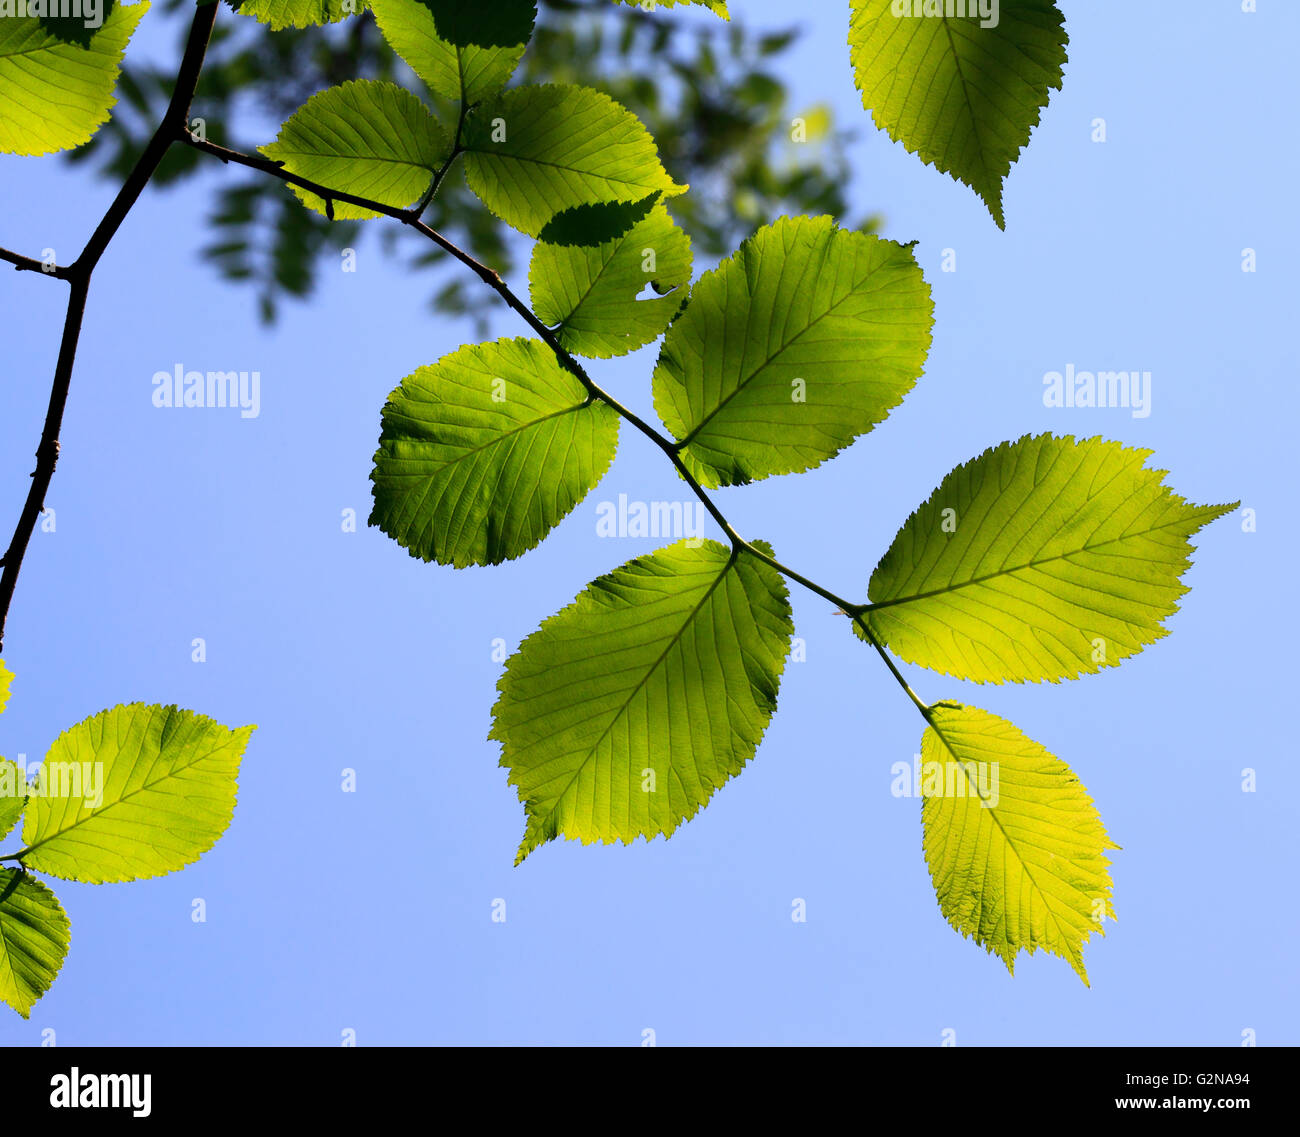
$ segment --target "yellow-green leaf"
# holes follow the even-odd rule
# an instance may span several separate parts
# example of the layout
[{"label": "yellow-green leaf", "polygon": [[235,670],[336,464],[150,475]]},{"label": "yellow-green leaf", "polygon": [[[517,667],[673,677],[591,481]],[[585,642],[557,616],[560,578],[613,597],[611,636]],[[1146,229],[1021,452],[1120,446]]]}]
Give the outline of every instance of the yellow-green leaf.
[{"label": "yellow-green leaf", "polygon": [[[535,247],[530,270],[530,289],[535,313],[546,325],[554,327],[560,344],[575,354],[605,358],[622,355],[639,348],[661,335],[683,303],[691,274],[692,257],[689,238],[674,223],[664,206],[658,205],[623,234],[596,246],[550,244],[540,240]],[[647,288],[655,294],[642,297]]]},{"label": "yellow-green leaf", "polygon": [[1115,849],[1085,788],[1065,764],[1008,722],[980,709],[942,702],[929,709],[933,724],[923,735],[921,777],[924,854],[943,914],[959,932],[1000,957],[1012,973],[1018,952],[1044,950],[1065,959],[1087,985],[1082,948],[1094,931],[1104,936],[1104,920],[1115,919],[1106,849]]},{"label": "yellow-green leaf", "polygon": [[1057,681],[1115,666],[1168,633],[1162,625],[1186,590],[1179,579],[1190,564],[1190,535],[1234,506],[1193,506],[1162,483],[1166,472],[1143,467],[1152,452],[1094,438],[1081,441],[1044,434],[1003,443],[952,471],[900,530],[872,576],[866,618],[874,636],[906,660],[956,677],[981,682]]},{"label": "yellow-green leaf", "polygon": [[366,0],[245,0],[236,6],[240,14],[248,15],[277,31],[292,27],[301,29],[333,23],[364,12],[367,6]]},{"label": "yellow-green leaf", "polygon": [[[451,151],[451,143],[444,130],[419,99],[394,83],[357,79],[315,94],[283,124],[276,141],[260,149],[266,157],[281,161],[287,171],[323,186],[398,209],[413,204],[429,186],[433,176]],[[361,206],[336,202],[333,216],[339,220],[372,218],[380,215]],[[321,197],[295,186],[291,188],[303,203],[318,213],[327,213]]]},{"label": "yellow-green leaf", "polygon": [[849,41],[856,84],[876,125],[925,161],[975,189],[1000,227],[1005,227],[1002,199],[1002,182],[1027,142],[1052,89],[1060,89],[1067,42],[1062,16],[1053,0],[999,0],[988,19],[972,15],[913,14],[942,7],[926,0],[853,0]]},{"label": "yellow-green leaf", "polygon": [[380,443],[372,473],[374,508],[369,521],[421,559],[458,566],[494,564],[517,557],[538,544],[599,481],[615,457],[620,417],[603,402],[590,400],[584,387],[541,342],[519,338],[466,346],[407,377],[384,405]]},{"label": "yellow-green leaf", "polygon": [[0,867],[0,998],[25,1018],[29,1017],[32,1006],[48,989],[60,970],[69,946],[69,921],[57,899],[47,887],[26,872]]},{"label": "yellow-green leaf", "polygon": [[0,841],[6,837],[23,813],[28,797],[28,788],[24,772],[16,763],[4,758],[0,758]]},{"label": "yellow-green leaf", "polygon": [[[714,14],[728,20],[729,17],[726,0],[652,0],[653,5],[658,7],[671,8],[678,6],[688,6],[692,5],[704,7]],[[644,8],[646,0],[614,0],[614,2]]]},{"label": "yellow-green leaf", "polygon": [[933,307],[928,286],[909,247],[836,226],[830,218],[786,217],[758,231],[731,257],[697,281],[687,306],[668,331],[653,378],[655,409],[677,440],[683,461],[704,486],[733,485],[815,467],[883,420],[918,380],[930,345]]},{"label": "yellow-green leaf", "polygon": [[371,7],[384,38],[434,93],[472,105],[499,92],[518,65],[532,33],[536,10],[533,0],[495,0],[488,6],[481,0],[371,0]]},{"label": "yellow-green leaf", "polygon": [[235,807],[237,769],[254,726],[230,729],[204,716],[172,706],[154,706],[136,703],[104,711],[67,730],[54,741],[42,765],[24,821],[22,862],[29,867],[62,878],[93,883],[117,882],[158,876],[193,863],[216,842],[229,824]]},{"label": "yellow-green leaf", "polygon": [[92,34],[86,47],[57,36],[38,17],[11,15],[0,19],[0,153],[34,156],[72,148],[87,142],[107,119],[115,102],[114,91],[125,49],[149,4],[146,0],[133,6],[115,5],[99,29]]},{"label": "yellow-green leaf", "polygon": [[714,541],[687,540],[629,562],[593,582],[573,603],[544,622],[511,658],[501,679],[490,737],[502,742],[502,762],[525,807],[527,822],[516,864],[541,844],[561,835],[587,843],[669,836],[703,807],[723,782],[740,773],[756,749],[772,714],[793,628],[788,597],[781,575],[747,552],[735,552]]},{"label": "yellow-green leaf", "polygon": [[653,140],[638,118],[602,92],[569,84],[515,87],[475,108],[465,126],[466,171],[470,187],[495,215],[534,238],[557,213],[579,206],[611,202],[638,202],[657,192],[669,197],[684,192],[663,169]]}]

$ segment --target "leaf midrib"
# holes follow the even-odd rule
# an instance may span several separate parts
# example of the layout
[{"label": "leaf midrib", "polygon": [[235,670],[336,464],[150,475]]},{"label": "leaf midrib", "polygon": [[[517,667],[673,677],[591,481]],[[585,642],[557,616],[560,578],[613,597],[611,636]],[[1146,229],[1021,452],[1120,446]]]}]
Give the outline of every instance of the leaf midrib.
[{"label": "leaf midrib", "polygon": [[[1002,836],[1007,847],[1015,856],[1023,871],[1040,897],[1040,902],[1051,919],[1059,940],[1069,949],[1072,960],[1083,970],[1082,956],[1075,948],[1070,938],[1063,932],[1059,921],[1048,900],[1049,895],[1038,882],[1031,869],[997,815],[997,806],[989,806],[986,811]],[[960,764],[970,786],[981,803],[978,808],[984,811],[983,799],[979,792],[978,784],[968,768],[968,761],[959,756],[936,721],[931,720],[930,725],[951,757]],[[1016,942],[1017,955],[1022,946]],[[1046,943],[1042,946],[1050,951],[1051,947]]]},{"label": "leaf midrib", "polygon": [[[174,765],[169,768],[168,772],[151,782],[146,783],[83,817],[78,816],[71,824],[57,830],[23,849],[17,856],[20,861],[29,853],[52,840],[101,817],[117,806],[123,804],[138,794],[146,791],[176,776],[177,772],[190,769],[213,755],[229,739],[225,739],[213,749],[201,754],[192,761],[182,766]],[[140,749],[136,751],[135,759],[138,760],[143,750],[143,739]]]},{"label": "leaf midrib", "polygon": [[[1131,532],[1094,545],[1087,544],[1063,553],[1003,569],[941,588],[867,604],[865,611],[879,610],[944,595],[958,591],[963,588],[981,584],[1001,576],[1013,574],[1088,552],[1092,552],[1164,529],[1187,524],[1188,519],[1184,517],[1135,532]],[[1211,509],[1220,507],[1202,507]]]},{"label": "leaf midrib", "polygon": [[974,135],[982,169],[986,179],[991,173],[986,158],[986,149],[979,127],[979,121],[971,95],[971,90],[962,69],[961,57],[958,51],[946,16],[940,16],[952,55],[956,72],[961,85],[965,104],[971,124],[972,131]]},{"label": "leaf midrib", "polygon": [[[0,60],[20,58],[45,52],[52,52],[62,47],[70,47],[68,43],[55,37],[51,36],[45,40],[37,43],[30,47],[5,51],[0,51]],[[101,50],[97,51],[92,47],[82,49],[88,54],[92,52],[102,57],[111,57],[116,54],[116,50],[108,51]],[[90,42],[94,43],[93,36]]]},{"label": "leaf midrib", "polygon": [[[507,159],[522,163],[528,163],[582,176],[627,186],[639,190],[660,190],[667,196],[670,191],[662,185],[633,181],[631,178],[598,172],[576,166],[565,165],[559,162],[497,150],[484,149],[471,144],[464,147],[464,152],[486,158]],[[630,198],[625,201],[620,199],[610,204],[628,204],[638,199]],[[669,178],[669,186],[674,185]],[[601,204],[599,201],[590,204]]]},{"label": "leaf midrib", "polygon": [[[376,163],[386,166],[400,166],[425,171],[431,174],[437,171],[437,164],[408,159],[374,154],[349,154],[337,152],[328,152],[286,147],[285,153],[290,157],[361,163]],[[304,192],[315,192],[308,190]]]},{"label": "leaf midrib", "polygon": [[[571,326],[570,321],[577,315],[624,248],[641,222],[640,220],[632,225],[626,232],[613,240],[614,247],[609,256],[600,266],[598,271],[592,275],[582,295],[574,302],[569,312],[556,326],[560,328]],[[653,211],[641,221],[653,216]],[[612,335],[616,333],[597,333]]]},{"label": "leaf midrib", "polygon": [[686,436],[675,444],[676,449],[683,450],[693,442],[712,419],[753,382],[756,378],[821,321],[832,314],[856,295],[863,284],[870,280],[881,266],[873,266],[861,280],[854,283],[841,300],[835,302],[823,312],[802,327],[788,340],[782,343],[778,348],[738,382],[735,388],[728,394],[691,429]]},{"label": "leaf midrib", "polygon": [[655,660],[619,706],[600,735],[589,747],[586,756],[575,769],[561,791],[555,795],[554,803],[544,815],[534,814],[528,833],[541,831],[554,815],[577,778],[593,759],[597,750],[614,726],[626,712],[632,700],[662,664],[668,653],[681,639],[687,627],[691,625],[701,610],[736,563],[737,555],[733,550],[726,563],[699,601],[691,610]]},{"label": "leaf midrib", "polygon": [[[589,401],[585,401],[561,409],[521,424],[503,433],[497,434],[482,444],[459,452],[456,456],[439,464],[436,468],[435,473],[456,465],[474,455],[499,444],[511,437],[556,418],[583,410],[592,405]],[[427,438],[393,436],[387,441],[432,445],[451,445]],[[430,475],[411,475],[422,478]]]}]

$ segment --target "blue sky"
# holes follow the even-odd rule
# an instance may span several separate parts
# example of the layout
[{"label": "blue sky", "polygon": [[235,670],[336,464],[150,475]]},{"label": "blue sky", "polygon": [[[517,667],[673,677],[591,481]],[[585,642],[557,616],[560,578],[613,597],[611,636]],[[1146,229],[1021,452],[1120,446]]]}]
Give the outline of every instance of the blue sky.
[{"label": "blue sky", "polygon": [[[1294,521],[1296,154],[1278,129],[1296,98],[1291,46],[1300,34],[1300,7],[1271,0],[1245,15],[1238,0],[1169,5],[1069,2],[1067,76],[1006,185],[1007,232],[999,232],[975,196],[874,131],[850,82],[844,4],[805,5],[806,34],[785,65],[799,106],[825,101],[855,127],[853,212],[883,212],[887,237],[910,242],[935,292],[935,340],[923,380],[882,426],[820,470],[717,494],[737,528],[837,593],[857,596],[900,524],[949,469],[1002,439],[1049,430],[1149,447],[1179,493],[1200,502],[1240,500],[1257,513],[1255,533],[1231,515],[1203,532],[1171,635],[1119,669],[1062,686],[979,687],[906,667],[922,698],[958,698],[1008,718],[1075,768],[1120,846],[1112,867],[1119,922],[1087,948],[1090,990],[1056,957],[1021,955],[1015,978],[941,918],[921,855],[919,803],[890,796],[890,767],[917,752],[923,723],[877,659],[819,599],[796,590],[795,618],[808,660],[788,666],[777,713],[754,762],[671,840],[601,848],[555,841],[512,869],[524,816],[486,735],[499,672],[492,641],[515,645],[594,577],[658,544],[595,535],[599,502],[688,497],[662,456],[628,428],[608,477],[534,553],[505,567],[459,571],[419,563],[377,531],[342,532],[342,510],[365,516],[381,404],[402,377],[472,338],[472,328],[428,315],[428,287],[366,240],[354,274],[324,271],[318,295],[263,330],[249,293],[221,283],[195,257],[221,167],[175,191],[146,196],[95,274],[52,495],[57,531],[35,534],[8,627],[6,661],[18,678],[0,725],[0,753],[34,762],[63,728],[118,701],[178,702],[232,725],[255,722],[231,830],[194,868],[153,881],[102,887],[52,882],[72,920],[72,947],[60,978],[27,1020],[0,1014],[0,1041],[80,1043],[310,1043],[512,1042],[671,1043],[847,1043],[960,1044],[1239,1044],[1246,1029],[1263,1044],[1297,1043],[1295,834],[1300,783],[1284,718],[1292,702]],[[0,506],[6,532],[25,495],[57,346],[66,286],[6,271],[0,274],[5,349]],[[0,245],[70,261],[109,202],[110,187],[54,160],[0,158]],[[154,408],[151,376],[174,367],[261,372],[261,414]],[[1065,368],[1151,372],[1152,412],[1043,406],[1042,376]],[[592,370],[635,409],[648,415],[653,348]],[[178,25],[152,13],[130,50],[174,59]],[[755,25],[786,26],[788,4],[739,0]],[[525,333],[497,311],[492,335]],[[207,640],[207,663],[191,662],[193,638]],[[1257,250],[1258,272],[1240,271],[1244,248]],[[344,768],[356,770],[357,792],[340,792]],[[1242,793],[1243,768],[1257,771],[1257,792]],[[205,899],[207,923],[191,922],[193,899]]]}]

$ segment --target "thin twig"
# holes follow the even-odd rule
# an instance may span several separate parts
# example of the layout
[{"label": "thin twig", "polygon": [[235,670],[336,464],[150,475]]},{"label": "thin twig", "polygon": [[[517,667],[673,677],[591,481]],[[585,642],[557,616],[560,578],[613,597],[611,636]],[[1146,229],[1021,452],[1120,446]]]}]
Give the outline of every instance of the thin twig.
[{"label": "thin twig", "polygon": [[50,264],[12,251],[4,248],[0,248],[0,259],[14,265],[16,271],[29,271],[38,272],[53,279],[68,279],[69,270],[65,267]]},{"label": "thin twig", "polygon": [[[664,453],[731,542],[734,551],[740,548],[833,605],[857,624],[927,723],[937,729],[929,707],[916,695],[863,617],[870,605],[850,602],[792,569],[740,536],[687,466],[681,455],[681,445],[658,431],[592,380],[582,365],[560,343],[554,333],[506,283],[500,275],[419,219],[432,194],[427,192],[414,209],[403,209],[339,191],[286,171],[282,163],[242,153],[193,137],[185,130],[181,141],[226,163],[240,165],[261,172],[329,200],[343,201],[400,222],[439,246],[475,274],[499,296],[551,350],[560,364],[578,379],[591,398],[602,401],[658,447]],[[450,158],[437,173],[432,184],[434,191],[451,164]]]},{"label": "thin twig", "polygon": [[[185,125],[217,13],[217,3],[200,4],[192,22],[171,101],[158,128],[74,264],[51,274],[70,282],[70,293],[43,432],[36,453],[37,462],[29,492],[3,560],[3,572],[0,576],[0,650],[17,579],[58,461],[62,420],[67,401],[91,277],[107,247],[160,164],[177,131]],[[13,253],[3,257],[19,269],[42,268],[40,263]]]},{"label": "thin twig", "polygon": [[469,106],[462,101],[458,117],[457,124],[450,152],[440,168],[435,173],[428,188],[413,210],[417,217],[421,216],[436,195],[446,175],[457,158],[464,151],[461,142]]}]

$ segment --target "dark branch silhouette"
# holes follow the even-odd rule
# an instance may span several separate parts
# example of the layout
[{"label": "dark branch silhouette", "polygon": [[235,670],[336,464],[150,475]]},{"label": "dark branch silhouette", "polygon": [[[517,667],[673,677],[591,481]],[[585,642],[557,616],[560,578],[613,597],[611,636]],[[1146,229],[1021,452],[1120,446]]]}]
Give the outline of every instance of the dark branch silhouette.
[{"label": "dark branch silhouette", "polygon": [[177,76],[173,96],[157,130],[74,264],[49,272],[41,261],[0,249],[0,258],[15,265],[15,269],[41,272],[70,282],[70,293],[44,427],[36,453],[37,462],[29,492],[3,560],[3,572],[0,576],[0,651],[18,576],[57,464],[61,426],[68,397],[91,277],[106,249],[162,161],[170,145],[185,126],[216,17],[216,2],[199,5],[192,23]]}]

